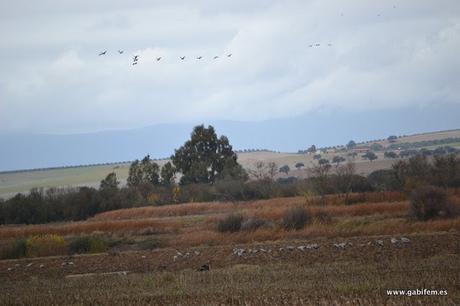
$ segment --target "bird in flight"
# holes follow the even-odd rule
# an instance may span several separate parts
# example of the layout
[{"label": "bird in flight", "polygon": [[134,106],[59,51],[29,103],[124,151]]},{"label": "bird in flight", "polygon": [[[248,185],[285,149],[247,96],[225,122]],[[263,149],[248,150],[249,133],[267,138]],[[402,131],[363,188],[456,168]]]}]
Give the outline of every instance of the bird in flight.
[{"label": "bird in flight", "polygon": [[137,65],[139,63],[136,61],[131,64],[133,65]]},{"label": "bird in flight", "polygon": [[106,49],[105,51],[104,51],[100,53],[99,52],[99,56],[106,55],[107,51]]},{"label": "bird in flight", "polygon": [[199,56],[195,59],[199,60],[202,59],[202,56]]},{"label": "bird in flight", "polygon": [[232,53],[231,53],[227,55],[227,57],[231,57],[232,55]]},{"label": "bird in flight", "polygon": [[157,57],[156,60],[159,61],[160,61],[162,57]]},{"label": "bird in flight", "polygon": [[219,58],[219,56],[214,56],[214,60],[215,59]]},{"label": "bird in flight", "polygon": [[332,43],[329,43],[328,45],[329,47],[332,46]]},{"label": "bird in flight", "polygon": [[314,45],[318,47],[322,44],[317,43],[319,44]]},{"label": "bird in flight", "polygon": [[138,55],[136,55],[133,57],[133,61],[136,62],[138,61]]},{"label": "bird in flight", "polygon": [[123,54],[125,52],[122,50],[118,50],[119,55],[120,54]]},{"label": "bird in flight", "polygon": [[181,60],[185,60],[185,56],[181,56],[180,58]]},{"label": "bird in flight", "polygon": [[314,46],[312,45],[311,43],[309,46],[310,48]]}]

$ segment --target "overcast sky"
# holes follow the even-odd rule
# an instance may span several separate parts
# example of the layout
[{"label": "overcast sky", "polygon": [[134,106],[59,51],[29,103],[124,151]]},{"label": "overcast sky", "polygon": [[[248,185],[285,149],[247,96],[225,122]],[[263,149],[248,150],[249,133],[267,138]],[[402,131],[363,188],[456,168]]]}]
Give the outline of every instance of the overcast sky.
[{"label": "overcast sky", "polygon": [[[76,133],[141,127],[158,123],[190,122],[212,120],[232,120],[251,121],[292,117],[320,111],[356,111],[364,114],[368,111],[408,109],[411,105],[419,109],[460,104],[460,0],[399,0],[377,1],[366,0],[268,1],[230,0],[158,1],[81,0],[77,1],[23,0],[10,1],[0,0],[0,132]],[[139,54],[139,64],[132,67],[132,57]],[[103,50],[108,50],[106,56],[97,56]],[[123,55],[118,54],[117,49],[125,50]],[[162,56],[158,63],[154,58]],[[183,62],[179,56],[187,56]]]}]

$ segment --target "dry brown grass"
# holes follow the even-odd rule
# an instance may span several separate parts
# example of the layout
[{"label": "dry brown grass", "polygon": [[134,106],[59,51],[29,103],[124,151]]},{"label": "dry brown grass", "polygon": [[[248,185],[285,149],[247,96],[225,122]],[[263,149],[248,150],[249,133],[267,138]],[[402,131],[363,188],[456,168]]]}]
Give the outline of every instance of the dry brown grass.
[{"label": "dry brown grass", "polygon": [[250,232],[239,232],[228,234],[222,233],[212,230],[205,230],[188,232],[183,234],[175,240],[170,242],[169,246],[175,247],[206,246],[212,246],[226,244],[237,244],[268,241],[274,241],[282,239],[283,235],[278,231],[271,229],[267,229],[260,229]]},{"label": "dry brown grass", "polygon": [[[339,237],[387,234],[426,232],[439,231],[460,230],[460,219],[435,220],[428,222],[416,222],[406,218],[409,205],[408,201],[367,203],[351,205],[335,205],[329,204],[324,206],[312,205],[305,202],[305,197],[293,197],[262,200],[234,204],[230,203],[198,203],[127,209],[100,214],[88,221],[41,225],[17,226],[6,226],[0,227],[0,239],[4,239],[28,237],[38,234],[56,234],[63,235],[88,234],[96,232],[107,233],[117,233],[134,237],[152,235],[161,240],[163,245],[168,246],[222,245],[236,243],[246,243],[297,238],[320,237]],[[253,217],[268,220],[271,225],[251,232],[243,231],[232,234],[222,234],[217,232],[216,227],[217,222],[228,213],[241,213],[246,220]],[[303,229],[298,231],[285,231],[280,227],[280,222],[286,210],[299,206],[306,207],[312,216],[312,222]],[[394,199],[399,198],[399,194],[388,193],[384,196],[373,195],[374,199],[390,198]],[[326,203],[334,203],[333,196]]]},{"label": "dry brown grass", "polygon": [[6,226],[0,227],[0,238],[18,238],[27,237],[40,234],[49,234],[66,235],[99,232],[124,232],[141,230],[147,228],[157,233],[170,233],[175,232],[182,228],[183,224],[180,220],[152,220],[147,219],[143,220],[133,220],[111,221],[74,222],[58,224],[36,225],[32,225]]},{"label": "dry brown grass", "polygon": [[[108,276],[72,278],[73,279],[50,277],[41,279],[31,278],[20,280],[0,281],[0,304],[5,305],[175,305],[457,305],[460,297],[458,255],[451,255],[443,253],[437,256],[429,257],[400,257],[389,260],[371,257],[365,261],[360,258],[353,258],[308,264],[285,260],[275,263],[229,264],[222,268],[217,268],[205,273],[196,272],[192,269],[170,271],[128,274],[127,276]],[[386,289],[420,289],[422,285],[427,288],[448,290],[448,296],[386,296]]]},{"label": "dry brown grass", "polygon": [[[101,213],[95,216],[92,220],[113,220],[136,219],[152,218],[175,217],[198,215],[215,214],[228,213],[240,209],[250,210],[267,209],[298,206],[306,204],[310,206],[318,206],[323,204],[322,200],[318,197],[311,197],[307,198],[299,196],[298,197],[282,198],[276,198],[265,200],[258,200],[238,203],[218,202],[190,203],[172,205],[154,206],[124,209]],[[405,194],[400,192],[373,192],[369,193],[350,194],[348,198],[356,202],[378,203],[383,202],[394,202],[407,200]],[[345,200],[345,195],[328,195],[325,201],[326,206],[336,206],[343,205]]]},{"label": "dry brown grass", "polygon": [[398,216],[406,214],[409,206],[409,202],[392,202],[388,203],[373,203],[359,204],[348,206],[331,206],[322,208],[318,207],[311,208],[312,212],[319,211],[323,211],[330,215],[335,217],[344,216],[361,216],[377,214],[383,214],[391,216]]},{"label": "dry brown grass", "polygon": [[[342,205],[318,206],[305,206],[310,210],[313,215],[321,212],[328,214],[332,217],[349,216],[360,216],[378,214],[382,214],[395,216],[399,216],[405,214],[409,206],[408,202],[392,202],[388,203],[374,203],[358,204],[346,206]],[[271,205],[265,204],[266,205],[249,204],[243,211],[247,214],[271,220],[279,220],[284,214],[286,210],[292,207],[301,206],[295,202]]]},{"label": "dry brown grass", "polygon": [[460,218],[454,219],[435,220],[427,222],[417,222],[409,221],[404,218],[379,219],[361,218],[352,217],[328,224],[320,223],[313,223],[298,231],[287,231],[276,225],[271,228],[264,228],[251,232],[240,232],[228,234],[224,233],[219,233],[212,229],[198,230],[183,233],[176,239],[166,242],[170,246],[178,247],[180,246],[221,245],[284,240],[326,237],[330,238],[337,237],[369,236],[380,235],[390,235],[420,233],[440,232],[454,230],[460,231]]},{"label": "dry brown grass", "polygon": [[374,192],[352,193],[347,195],[343,194],[331,195],[327,195],[324,200],[317,196],[315,197],[309,197],[305,199],[308,205],[316,206],[321,205],[341,205],[351,203],[369,203],[390,202],[403,201],[408,199],[405,193],[396,191],[388,191],[386,192]]},{"label": "dry brown grass", "polygon": [[159,206],[154,206],[135,208],[123,209],[101,213],[92,218],[94,220],[114,220],[133,219],[150,218],[173,217],[187,216],[194,215],[216,213],[230,211],[234,205],[230,203],[210,202],[206,202],[204,203],[193,203]]}]

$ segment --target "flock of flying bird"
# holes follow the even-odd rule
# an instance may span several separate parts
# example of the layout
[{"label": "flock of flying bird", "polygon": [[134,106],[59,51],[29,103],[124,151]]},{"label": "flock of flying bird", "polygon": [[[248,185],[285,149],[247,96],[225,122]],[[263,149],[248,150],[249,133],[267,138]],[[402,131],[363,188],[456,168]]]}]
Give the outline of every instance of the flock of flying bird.
[{"label": "flock of flying bird", "polygon": [[[134,55],[132,65],[138,65],[139,55]],[[315,43],[317,44],[310,44],[309,46],[310,48],[315,47],[319,47],[322,45],[319,43]],[[107,55],[107,50],[104,51],[99,53],[99,56],[103,56]],[[180,56],[179,59],[183,61],[184,60],[186,59],[186,56]],[[200,60],[204,57],[202,56],[201,55],[196,57],[196,60]],[[155,57],[156,61],[160,61],[162,59],[161,55],[160,57]],[[124,53],[124,50],[118,50],[118,52],[120,55]],[[232,55],[232,53],[230,53],[225,56],[229,59]],[[217,55],[212,58],[215,60],[219,58],[220,57]],[[328,43],[327,46],[330,47],[332,46],[332,43]]]},{"label": "flock of flying bird", "polygon": [[[134,55],[132,65],[137,65],[138,63],[139,57],[138,55]],[[311,44],[307,45],[311,48],[316,47],[321,47],[321,43],[316,43],[315,44]],[[104,51],[99,53],[99,56],[103,56],[107,55],[107,50]],[[182,61],[186,60],[186,56],[181,56],[178,58]],[[155,57],[156,61],[160,61],[162,58],[161,56],[159,57]],[[124,51],[122,50],[117,50],[120,55],[124,53]],[[196,60],[200,60],[204,57],[200,56],[196,57]],[[217,55],[213,57],[214,61],[220,57]],[[232,53],[230,53],[225,56],[229,58],[232,56]],[[330,47],[332,46],[332,43],[328,43],[327,46]],[[381,16],[380,12],[379,14],[378,12],[377,17],[381,17]],[[397,5],[393,5],[393,9],[395,9]],[[343,17],[343,13],[342,12],[341,17]]]},{"label": "flock of flying bird", "polygon": [[[138,65],[139,55],[134,55],[132,65]],[[104,51],[99,53],[99,56],[103,56],[107,55],[107,50]],[[183,61],[184,60],[186,59],[186,56],[180,56],[179,59]],[[162,59],[161,55],[160,57],[155,57],[156,61],[160,61]],[[124,53],[124,50],[118,50],[118,52],[120,55]],[[196,60],[200,60],[204,57],[200,55],[201,56],[196,57]],[[232,55],[232,53],[230,53],[225,56],[229,59]],[[217,55],[212,58],[215,60],[219,58],[220,57]]]}]

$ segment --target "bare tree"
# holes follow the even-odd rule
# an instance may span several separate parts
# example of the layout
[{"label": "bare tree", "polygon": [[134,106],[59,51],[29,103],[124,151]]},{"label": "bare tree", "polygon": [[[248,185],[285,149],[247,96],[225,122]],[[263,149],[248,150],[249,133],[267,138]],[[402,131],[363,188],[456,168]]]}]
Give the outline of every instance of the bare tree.
[{"label": "bare tree", "polygon": [[276,175],[278,171],[278,167],[276,163],[272,162],[266,163],[262,161],[259,161],[254,164],[254,169],[249,169],[248,172],[251,176],[257,180],[268,180],[273,181],[275,176]]},{"label": "bare tree", "polygon": [[254,165],[254,169],[248,169],[248,173],[255,179],[257,180],[261,180],[265,178],[266,173],[265,168],[266,170],[266,164],[262,161],[257,161]]},{"label": "bare tree", "polygon": [[269,162],[267,166],[269,180],[273,181],[275,176],[278,172],[278,165],[274,162]]},{"label": "bare tree", "polygon": [[313,184],[314,182],[314,187],[316,191],[321,197],[323,205],[325,204],[325,196],[328,190],[330,179],[330,174],[331,166],[329,162],[322,162],[324,163],[320,163],[312,168],[312,173],[314,177]]},{"label": "bare tree", "polygon": [[353,180],[356,173],[356,168],[354,163],[350,161],[349,161],[344,165],[343,165],[336,167],[337,182],[336,183],[337,187],[340,192],[345,194],[345,203],[348,203],[349,194],[351,193],[353,184]]}]

